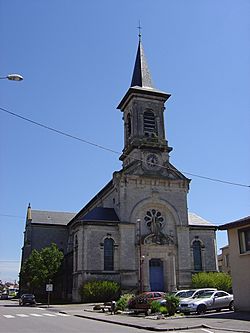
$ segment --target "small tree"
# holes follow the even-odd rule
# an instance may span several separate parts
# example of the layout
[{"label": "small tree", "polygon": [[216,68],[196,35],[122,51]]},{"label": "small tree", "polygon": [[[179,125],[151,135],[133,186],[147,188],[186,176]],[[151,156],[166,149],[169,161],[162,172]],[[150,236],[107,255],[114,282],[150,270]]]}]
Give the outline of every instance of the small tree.
[{"label": "small tree", "polygon": [[63,257],[63,253],[57,248],[56,244],[52,243],[49,247],[44,248],[40,251],[34,249],[31,254],[22,266],[20,274],[21,276],[22,283],[28,285],[33,289],[41,286],[46,282],[53,279],[53,278],[58,271],[60,267]]},{"label": "small tree", "polygon": [[192,277],[192,287],[197,288],[216,288],[220,290],[223,290],[227,292],[231,292],[232,288],[232,280],[230,275],[225,273],[219,272],[210,272],[208,273],[202,272],[200,273],[194,274]]},{"label": "small tree", "polygon": [[41,251],[41,255],[43,263],[45,267],[45,281],[47,281],[52,280],[58,271],[61,265],[63,258],[63,254],[53,242],[51,246],[43,248]]}]

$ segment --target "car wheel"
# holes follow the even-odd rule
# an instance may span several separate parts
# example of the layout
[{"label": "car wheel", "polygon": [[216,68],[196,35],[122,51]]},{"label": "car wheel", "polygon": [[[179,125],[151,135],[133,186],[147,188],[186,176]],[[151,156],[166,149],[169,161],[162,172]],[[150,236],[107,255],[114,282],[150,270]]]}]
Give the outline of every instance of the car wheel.
[{"label": "car wheel", "polygon": [[229,310],[234,311],[234,301],[231,301],[229,305]]},{"label": "car wheel", "polygon": [[197,312],[200,316],[200,314],[205,314],[206,310],[206,306],[203,304],[202,304],[198,306],[197,308]]}]

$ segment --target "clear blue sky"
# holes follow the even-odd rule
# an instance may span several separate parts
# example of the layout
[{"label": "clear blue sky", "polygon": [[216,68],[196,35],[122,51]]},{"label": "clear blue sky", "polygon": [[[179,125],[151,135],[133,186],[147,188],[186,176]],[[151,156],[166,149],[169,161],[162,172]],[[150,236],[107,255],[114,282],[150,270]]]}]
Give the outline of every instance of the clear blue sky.
[{"label": "clear blue sky", "polygon": [[[61,0],[26,1],[10,0],[0,2],[1,67],[0,76],[15,72],[24,75],[24,81],[18,83],[5,80],[0,81],[0,107],[81,138],[120,152],[123,147],[123,128],[122,115],[116,107],[130,85],[138,39],[137,21],[141,20],[143,44],[154,84],[159,89],[173,94],[166,105],[165,124],[168,142],[174,149],[171,153],[171,162],[181,171],[243,184],[250,185],[249,167],[250,163],[249,147],[250,99],[249,89],[250,67],[250,0],[128,0],[124,1],[110,0],[103,1]],[[0,111],[0,186],[1,190],[0,211],[1,232],[0,249],[0,280],[17,279],[27,205],[30,201],[32,209],[77,212],[111,179],[113,171],[122,168],[117,155],[54,133],[38,127]],[[187,175],[192,179],[188,200],[189,210],[218,225],[249,215],[250,189],[201,179]],[[227,244],[226,232],[217,232],[218,249]]]}]

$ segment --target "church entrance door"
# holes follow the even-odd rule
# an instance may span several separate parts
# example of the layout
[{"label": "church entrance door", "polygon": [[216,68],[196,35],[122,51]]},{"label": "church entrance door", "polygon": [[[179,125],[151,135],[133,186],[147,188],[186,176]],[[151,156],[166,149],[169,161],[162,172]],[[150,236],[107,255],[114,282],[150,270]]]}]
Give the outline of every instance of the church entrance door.
[{"label": "church entrance door", "polygon": [[149,271],[150,285],[151,291],[163,291],[164,289],[163,267],[163,262],[159,259],[151,259],[149,263]]}]

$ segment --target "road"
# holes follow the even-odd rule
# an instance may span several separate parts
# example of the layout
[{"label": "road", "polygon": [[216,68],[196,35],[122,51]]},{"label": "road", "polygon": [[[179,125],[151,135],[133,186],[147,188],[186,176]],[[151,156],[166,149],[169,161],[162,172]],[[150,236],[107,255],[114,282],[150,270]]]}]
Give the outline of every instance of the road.
[{"label": "road", "polygon": [[107,323],[98,322],[91,320],[80,318],[57,312],[51,312],[46,309],[37,307],[21,307],[16,304],[11,304],[7,301],[0,301],[0,333],[59,333],[77,333],[81,332],[92,333],[113,333],[117,332],[126,333],[130,332],[132,333],[147,332],[149,331],[140,330]]},{"label": "road", "polygon": [[[28,306],[20,307],[17,302],[0,300],[0,333],[77,333],[100,333],[148,333],[149,331],[145,329],[141,329],[130,327],[89,319],[77,317],[69,312],[68,314],[42,307],[34,307]],[[228,333],[228,331],[200,328],[199,329],[183,330],[180,332],[185,333]]]},{"label": "road", "polygon": [[[138,329],[106,323],[75,317],[71,315],[48,311],[46,308],[32,307],[29,306],[21,307],[16,304],[13,304],[9,301],[0,301],[0,333],[59,333],[77,333],[81,332],[92,333],[100,333],[98,332],[107,333],[148,333],[148,330]],[[215,333],[215,331],[204,329],[192,330],[192,333]],[[189,333],[191,332],[182,330],[182,333]],[[221,330],[220,333],[224,333]]]}]

